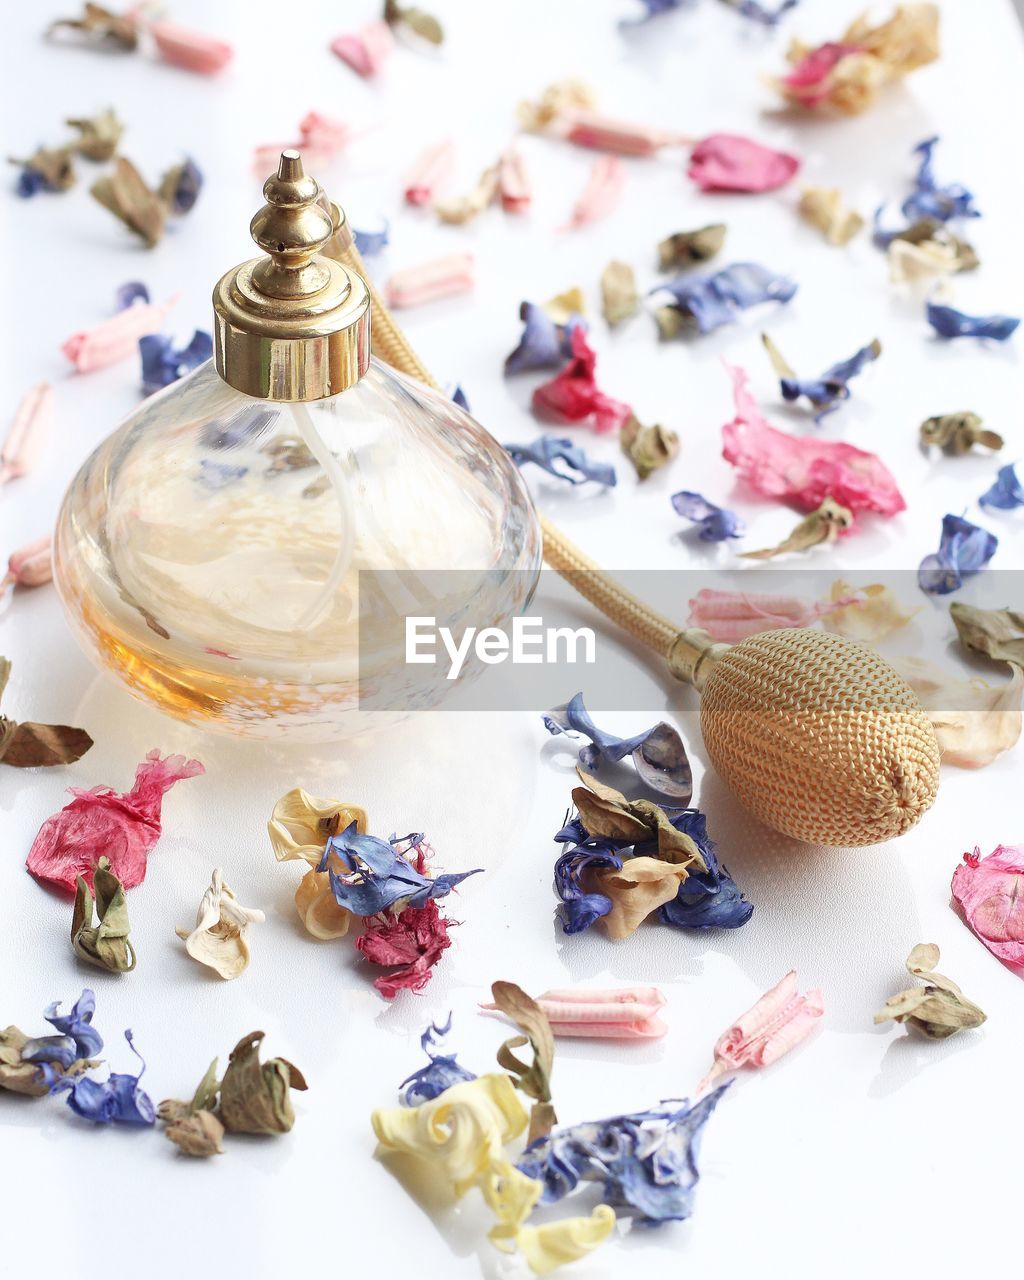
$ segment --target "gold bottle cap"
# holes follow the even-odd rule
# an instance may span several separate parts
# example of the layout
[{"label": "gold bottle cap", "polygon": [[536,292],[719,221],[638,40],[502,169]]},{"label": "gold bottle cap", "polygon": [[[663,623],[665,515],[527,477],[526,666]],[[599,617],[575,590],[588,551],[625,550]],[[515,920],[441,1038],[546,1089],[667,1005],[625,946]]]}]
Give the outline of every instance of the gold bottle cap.
[{"label": "gold bottle cap", "polygon": [[314,178],[305,176],[299,152],[285,149],[277,172],[263,185],[267,203],[254,217],[249,228],[254,241],[268,256],[252,259],[225,273],[214,290],[216,368],[221,377],[236,390],[256,398],[278,401],[311,401],[335,395],[353,385],[367,371],[370,353],[370,298],[364,280],[329,256],[332,241],[349,233],[343,217],[327,200]]}]

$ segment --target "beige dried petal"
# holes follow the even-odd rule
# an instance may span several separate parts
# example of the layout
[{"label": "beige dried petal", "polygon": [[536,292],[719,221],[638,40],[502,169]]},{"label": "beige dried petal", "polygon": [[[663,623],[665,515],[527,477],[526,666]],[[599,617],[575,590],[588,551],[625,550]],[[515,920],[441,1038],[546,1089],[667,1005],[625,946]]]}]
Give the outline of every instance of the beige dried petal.
[{"label": "beige dried petal", "polygon": [[581,316],[585,314],[585,302],[582,290],[579,286],[574,286],[543,303],[541,308],[557,327],[566,325],[574,314]]},{"label": "beige dried petal", "polygon": [[769,559],[779,555],[803,551],[817,545],[833,543],[841,532],[850,528],[854,520],[853,512],[831,499],[826,497],[819,508],[800,521],[783,541],[774,547],[741,553],[742,557],[760,560]]},{"label": "beige dried petal", "polygon": [[275,856],[281,861],[302,859],[314,867],[320,862],[328,838],[341,832],[355,820],[359,833],[367,833],[368,821],[366,811],[357,806],[339,801],[319,799],[311,796],[299,787],[287,792],[276,804],[268,828],[271,843]]},{"label": "beige dried petal", "polygon": [[725,224],[713,224],[691,231],[674,233],[658,243],[659,269],[663,271],[686,267],[710,259],[721,250],[724,243],[727,229]]},{"label": "beige dried petal", "polygon": [[202,1110],[169,1120],[165,1130],[165,1136],[179,1148],[183,1154],[192,1157],[203,1158],[222,1153],[223,1149],[221,1143],[225,1130],[220,1120],[211,1111]]},{"label": "beige dried petal", "polygon": [[550,85],[537,103],[522,101],[516,110],[522,128],[532,131],[541,131],[556,123],[568,113],[577,108],[587,109],[596,107],[597,99],[593,90],[586,83],[574,78],[569,78]]},{"label": "beige dried petal", "polygon": [[677,433],[658,424],[644,425],[631,413],[620,428],[620,443],[623,451],[634,464],[639,479],[643,480],[675,458],[679,452],[679,438]]},{"label": "beige dried petal", "polygon": [[909,1021],[928,1037],[942,1040],[960,1030],[979,1026],[987,1020],[984,1012],[964,996],[956,983],[935,970],[941,956],[937,944],[916,944],[905,962],[908,971],[928,985],[903,991],[888,1000],[884,1008],[873,1016],[876,1024],[890,1020]]},{"label": "beige dried petal", "polygon": [[833,605],[842,600],[857,597],[853,603],[833,607],[822,619],[825,628],[848,638],[868,643],[874,643],[904,626],[919,612],[919,608],[905,608],[897,599],[890,587],[883,584],[874,584],[855,588],[843,579],[837,579],[832,585],[829,598]]},{"label": "beige dried petal", "polygon": [[956,247],[952,243],[936,240],[926,240],[915,244],[900,238],[894,238],[889,245],[887,251],[890,280],[894,283],[930,282],[956,273],[960,268]]},{"label": "beige dried petal", "polygon": [[1024,688],[1024,670],[1011,663],[1011,680],[995,687],[980,677],[966,679],[951,675],[924,659],[906,657],[895,661],[896,667],[914,690],[925,709],[934,728],[944,763],[966,768],[982,768],[1015,745],[1021,735]]},{"label": "beige dried petal", "polygon": [[187,951],[194,959],[216,971],[222,978],[229,980],[239,976],[249,964],[248,930],[252,924],[265,922],[265,915],[261,910],[246,908],[239,903],[230,887],[225,882],[220,868],[214,870],[210,886],[204,895],[197,912],[196,925],[192,931],[180,927],[176,930],[178,937],[185,940]]},{"label": "beige dried petal", "polygon": [[108,109],[92,118],[73,118],[66,120],[66,124],[78,131],[79,135],[74,148],[78,153],[95,162],[103,162],[112,158],[125,128],[112,109]]},{"label": "beige dried petal", "polygon": [[805,186],[799,200],[798,211],[804,219],[820,230],[830,244],[844,246],[864,227],[864,219],[859,213],[844,206],[840,189],[820,186]]},{"label": "beige dried petal", "polygon": [[29,1039],[17,1026],[12,1024],[0,1031],[0,1089],[28,1096],[45,1096],[49,1091],[37,1064],[22,1062],[21,1051]]},{"label": "beige dried petal", "polygon": [[602,300],[602,312],[607,323],[611,326],[617,325],[635,314],[639,306],[639,295],[633,268],[627,263],[612,259],[604,269],[600,281]]},{"label": "beige dried petal", "polygon": [[670,863],[655,857],[640,856],[628,859],[621,870],[606,868],[584,871],[582,879],[586,891],[606,894],[612,902],[612,910],[601,921],[611,939],[620,940],[630,936],[644,919],[659,907],[677,897],[680,883],[688,877],[686,867],[680,863]]},{"label": "beige dried petal", "polygon": [[285,1059],[274,1058],[260,1064],[259,1053],[264,1033],[258,1030],[242,1038],[231,1052],[228,1066],[220,1086],[220,1109],[222,1121],[227,1131],[256,1134],[277,1134],[287,1132],[293,1127],[295,1117],[290,1098],[290,1089],[305,1090],[307,1086],[302,1073]]},{"label": "beige dried petal", "polygon": [[434,208],[441,221],[453,225],[461,225],[473,219],[491,204],[498,193],[499,173],[499,165],[493,165],[482,173],[475,188],[466,196],[449,198],[435,202]]},{"label": "beige dried petal", "polygon": [[1010,609],[996,610],[985,610],[954,601],[950,606],[950,614],[956,628],[961,643],[970,651],[1024,668],[1024,614]]},{"label": "beige dried petal", "polygon": [[331,888],[329,873],[310,869],[303,877],[295,893],[295,902],[298,913],[308,933],[320,940],[331,940],[346,936],[352,921],[352,914],[338,903]]}]

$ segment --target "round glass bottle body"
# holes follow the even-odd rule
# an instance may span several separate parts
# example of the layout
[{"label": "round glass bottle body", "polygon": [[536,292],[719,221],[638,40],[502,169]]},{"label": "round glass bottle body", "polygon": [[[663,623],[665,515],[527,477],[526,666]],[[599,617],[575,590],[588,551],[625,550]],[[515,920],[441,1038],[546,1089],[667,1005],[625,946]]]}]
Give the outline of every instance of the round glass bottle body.
[{"label": "round glass bottle body", "polygon": [[396,639],[393,609],[376,610],[392,583],[427,593],[439,625],[464,616],[469,593],[474,618],[499,627],[528,605],[540,568],[542,543],[534,508],[516,467],[488,432],[449,400],[372,360],[365,377],[336,397],[304,403],[257,401],[234,390],[220,378],[211,362],[142,404],[85,462],[63,501],[55,540],[55,576],[64,607],[84,648],[138,696],[189,722],[248,736],[330,741],[373,727],[365,693],[389,709],[431,704]]}]

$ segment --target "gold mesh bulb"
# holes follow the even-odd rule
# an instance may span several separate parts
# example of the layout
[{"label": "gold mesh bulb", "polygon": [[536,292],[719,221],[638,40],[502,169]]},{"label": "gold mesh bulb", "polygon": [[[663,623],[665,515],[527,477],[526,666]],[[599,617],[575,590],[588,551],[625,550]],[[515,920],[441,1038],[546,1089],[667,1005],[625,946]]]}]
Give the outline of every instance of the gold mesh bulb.
[{"label": "gold mesh bulb", "polygon": [[249,232],[267,256],[247,261],[225,274],[214,289],[216,368],[222,379],[235,389],[258,399],[295,402],[325,399],[351,387],[367,371],[370,352],[370,297],[362,277],[323,253],[337,233],[336,222],[317,181],[305,174],[298,151],[284,150],[277,173],[264,184],[265,205],[252,219]]}]

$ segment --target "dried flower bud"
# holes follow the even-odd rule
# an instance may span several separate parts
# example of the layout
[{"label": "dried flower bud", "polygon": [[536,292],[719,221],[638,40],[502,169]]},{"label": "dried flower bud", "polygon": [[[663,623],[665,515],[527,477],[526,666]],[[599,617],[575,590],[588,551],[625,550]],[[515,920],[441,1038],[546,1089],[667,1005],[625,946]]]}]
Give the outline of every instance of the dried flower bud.
[{"label": "dried flower bud", "polygon": [[188,953],[195,959],[213,969],[224,979],[229,980],[239,976],[248,965],[250,956],[247,936],[251,925],[265,922],[263,910],[246,908],[239,903],[234,893],[224,881],[221,869],[217,868],[213,872],[210,886],[204,894],[197,912],[195,929],[177,928],[177,936],[185,941]]},{"label": "dried flower bud", "polygon": [[659,269],[665,271],[684,267],[710,259],[722,249],[727,231],[725,224],[712,224],[696,230],[674,233],[658,243]]},{"label": "dried flower bud", "polygon": [[[71,942],[76,955],[88,962],[116,973],[132,971],[136,964],[136,953],[129,939],[130,928],[124,888],[117,876],[111,871],[109,859],[100,856],[93,878],[95,897],[83,877],[78,876],[71,932]],[[93,924],[94,909],[98,921]]]},{"label": "dried flower bud", "polygon": [[980,1008],[965,998],[957,984],[934,970],[940,958],[939,948],[934,944],[917,944],[906,961],[908,972],[925,982],[925,986],[908,989],[891,998],[873,1018],[876,1025],[891,1020],[913,1023],[925,1036],[934,1039],[945,1039],[963,1029],[976,1028],[986,1021],[986,1015]]},{"label": "dried flower bud", "polygon": [[631,414],[620,428],[620,441],[623,451],[632,461],[641,480],[645,479],[656,470],[670,462],[679,453],[679,439],[677,433],[660,425],[644,426]]},{"label": "dried flower bud", "polygon": [[259,1061],[259,1048],[265,1033],[258,1030],[242,1038],[231,1052],[228,1067],[220,1086],[220,1108],[222,1121],[227,1131],[257,1134],[278,1134],[291,1131],[295,1118],[290,1099],[290,1089],[304,1090],[308,1087],[300,1071],[284,1059],[274,1057],[261,1065]]},{"label": "dried flower bud", "polygon": [[94,162],[107,162],[113,157],[124,131],[124,126],[112,109],[108,109],[92,118],[73,118],[65,120],[68,126],[77,130],[79,136],[73,147],[79,154]]},{"label": "dried flower bud", "polygon": [[169,1121],[165,1130],[165,1136],[179,1148],[184,1155],[201,1158],[223,1153],[221,1142],[225,1131],[223,1124],[211,1111],[203,1110]]}]

